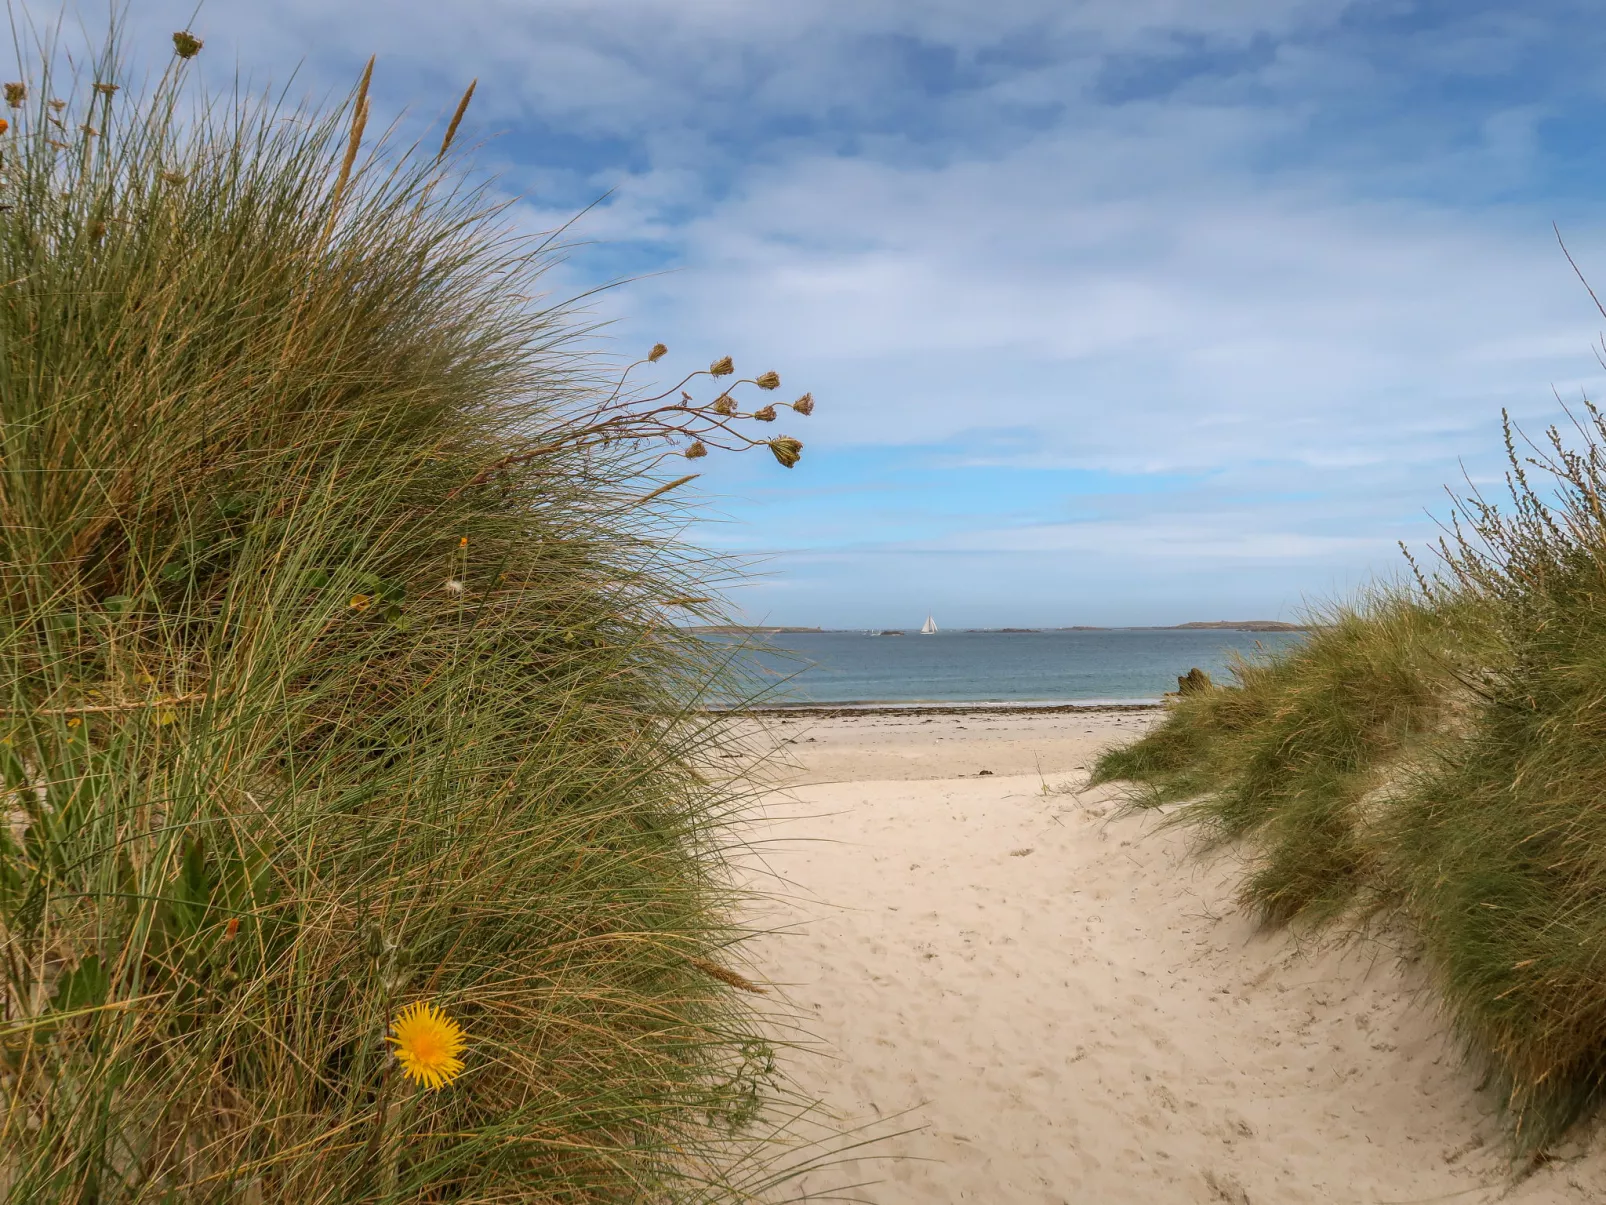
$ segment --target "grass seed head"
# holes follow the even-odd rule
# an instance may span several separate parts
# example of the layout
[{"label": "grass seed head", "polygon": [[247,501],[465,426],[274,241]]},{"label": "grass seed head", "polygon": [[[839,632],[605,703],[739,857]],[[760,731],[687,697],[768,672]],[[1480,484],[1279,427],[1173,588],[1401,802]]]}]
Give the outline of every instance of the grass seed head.
[{"label": "grass seed head", "polygon": [[14,109],[21,108],[25,101],[27,94],[26,84],[22,82],[9,82],[4,85],[4,93],[7,104]]}]

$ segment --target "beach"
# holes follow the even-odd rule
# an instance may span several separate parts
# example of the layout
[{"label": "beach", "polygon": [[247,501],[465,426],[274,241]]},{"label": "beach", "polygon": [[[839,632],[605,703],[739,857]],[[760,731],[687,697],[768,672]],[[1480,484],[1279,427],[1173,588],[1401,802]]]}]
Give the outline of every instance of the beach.
[{"label": "beach", "polygon": [[1387,932],[1342,946],[1260,929],[1234,906],[1234,851],[1196,857],[1188,836],[1152,814],[1124,814],[1112,788],[1084,789],[1097,750],[1139,734],[1158,717],[1154,710],[792,715],[766,723],[782,755],[741,871],[768,898],[751,918],[766,933],[749,945],[747,970],[770,988],[784,1067],[800,1091],[821,1100],[838,1125],[881,1140],[790,1186],[775,1199],[857,1199],[885,1205],[950,1202],[1240,1203],[1577,1202],[1606,1200],[1606,1148],[1591,1129],[1531,1167],[1512,1168],[1493,1100],[1447,1034],[1409,935]]}]

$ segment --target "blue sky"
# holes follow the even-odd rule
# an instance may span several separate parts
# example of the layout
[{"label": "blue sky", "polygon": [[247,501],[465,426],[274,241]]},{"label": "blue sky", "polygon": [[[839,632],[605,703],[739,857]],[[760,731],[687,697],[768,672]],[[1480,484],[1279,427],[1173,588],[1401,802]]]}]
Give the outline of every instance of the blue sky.
[{"label": "blue sky", "polygon": [[[532,228],[550,227],[607,193],[578,227],[588,241],[552,280],[574,292],[624,274],[641,278],[595,302],[610,351],[635,352],[662,338],[673,370],[731,353],[744,373],[773,368],[820,401],[815,417],[783,424],[808,450],[790,473],[764,458],[709,458],[703,481],[715,516],[689,537],[754,559],[760,575],[734,597],[753,620],[849,627],[911,625],[931,609],[946,626],[1154,623],[1294,616],[1302,605],[1400,569],[1395,542],[1428,539],[1450,483],[1498,475],[1500,408],[1538,429],[1605,376],[1595,357],[1602,322],[1555,244],[1554,221],[1587,271],[1606,283],[1606,28],[1597,5],[1561,0],[1276,0],[453,0],[212,0],[194,20],[209,75],[301,80],[312,94],[343,92],[374,52],[376,117],[438,118],[473,76],[480,80],[468,127]],[[129,45],[161,49],[193,5],[140,0],[129,14]]]}]

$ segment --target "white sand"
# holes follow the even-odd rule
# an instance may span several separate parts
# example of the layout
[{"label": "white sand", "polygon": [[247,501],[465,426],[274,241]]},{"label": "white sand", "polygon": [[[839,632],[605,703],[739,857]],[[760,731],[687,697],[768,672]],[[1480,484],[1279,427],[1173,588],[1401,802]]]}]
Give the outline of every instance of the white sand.
[{"label": "white sand", "polygon": [[815,1038],[814,1053],[787,1052],[788,1070],[847,1124],[916,1131],[877,1145],[878,1155],[811,1175],[791,1191],[824,1194],[832,1185],[863,1184],[845,1197],[891,1205],[963,1202],[1191,1203],[1196,1202],[1606,1202],[1606,1146],[1577,1142],[1525,1178],[1513,1179],[1492,1108],[1437,1023],[1421,971],[1378,945],[1344,951],[1304,949],[1288,934],[1261,934],[1232,907],[1232,863],[1191,859],[1183,835],[1111,813],[1109,790],[1076,794],[1095,749],[1152,723],[1152,714],[789,720],[780,732],[801,763],[796,786],[773,796],[759,833],[772,889],[790,892],[761,918],[778,932],[753,944],[754,970],[782,988]]}]

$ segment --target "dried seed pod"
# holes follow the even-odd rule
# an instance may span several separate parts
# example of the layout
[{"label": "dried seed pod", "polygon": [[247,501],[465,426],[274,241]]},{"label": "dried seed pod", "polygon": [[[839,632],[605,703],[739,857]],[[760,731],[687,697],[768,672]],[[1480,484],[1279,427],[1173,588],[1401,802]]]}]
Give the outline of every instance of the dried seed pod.
[{"label": "dried seed pod", "polygon": [[798,462],[804,445],[795,438],[782,436],[768,441],[768,445],[776,460],[784,467],[791,468]]},{"label": "dried seed pod", "polygon": [[778,372],[773,371],[767,371],[756,378],[755,383],[760,389],[771,390],[778,388],[781,382]]},{"label": "dried seed pod", "polygon": [[753,412],[752,418],[758,421],[765,422],[773,422],[776,418],[776,411],[774,405],[769,405]]},{"label": "dried seed pod", "polygon": [[727,355],[714,362],[710,367],[709,371],[711,375],[718,377],[732,374],[734,370],[732,358]]},{"label": "dried seed pod", "polygon": [[117,92],[120,86],[116,84],[107,82],[98,82],[93,85],[96,92],[109,96]]},{"label": "dried seed pod", "polygon": [[711,409],[716,414],[727,417],[736,413],[736,404],[729,394],[722,394],[712,405]]},{"label": "dried seed pod", "polygon": [[647,357],[648,362],[656,362],[668,353],[668,349],[663,343],[659,342],[654,344]]},{"label": "dried seed pod", "polygon": [[25,83],[19,82],[11,82],[4,85],[4,93],[7,104],[13,108],[21,108],[26,99],[27,91]]},{"label": "dried seed pod", "polygon": [[700,441],[694,441],[683,453],[687,459],[695,459],[703,457],[707,455],[707,447]]},{"label": "dried seed pod", "polygon": [[811,414],[814,408],[814,400],[811,393],[806,393],[790,405],[797,414],[805,416]]},{"label": "dried seed pod", "polygon": [[172,38],[176,55],[182,59],[187,60],[194,57],[203,47],[204,43],[187,30],[174,32]]}]

